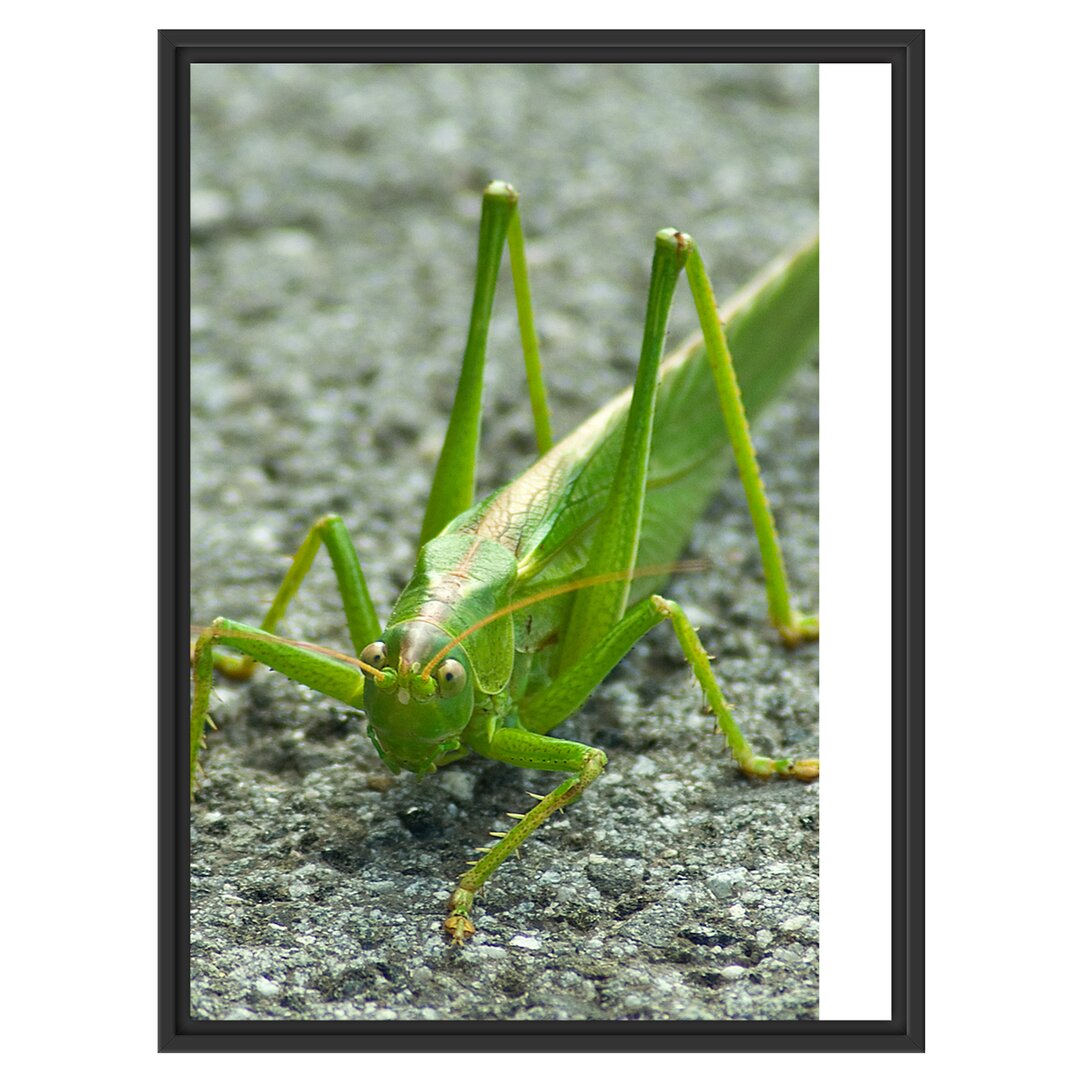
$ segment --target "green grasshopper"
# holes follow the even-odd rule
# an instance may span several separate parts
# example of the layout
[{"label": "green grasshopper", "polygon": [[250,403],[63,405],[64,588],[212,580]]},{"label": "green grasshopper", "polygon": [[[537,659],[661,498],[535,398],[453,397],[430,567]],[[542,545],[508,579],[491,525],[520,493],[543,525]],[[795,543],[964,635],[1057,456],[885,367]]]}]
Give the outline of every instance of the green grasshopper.
[{"label": "green grasshopper", "polygon": [[[818,760],[773,759],[756,754],[736,724],[699,637],[678,604],[657,594],[718,483],[727,444],[732,446],[762,552],[770,619],[787,646],[818,637],[817,619],[793,610],[777,536],[746,422],[814,348],[817,340],[818,252],[816,240],[759,278],[726,307],[724,328],[701,255],[690,235],[668,228],[656,235],[642,350],[635,383],[553,447],[541,372],[517,193],[508,183],[492,182],[483,195],[475,292],[461,375],[424,520],[416,569],[384,627],[375,612],[355,548],[339,516],[328,515],[311,527],[259,628],[219,618],[200,633],[191,655],[194,672],[190,761],[193,790],[215,671],[246,679],[260,663],[368,715],[368,737],[391,772],[429,773],[471,751],[520,767],[572,774],[501,834],[463,876],[451,896],[445,930],[458,945],[475,931],[470,912],[477,892],[504,860],[549,816],[576,800],[604,769],[607,756],[599,749],[547,734],[577,710],[643,633],[668,620],[737,763],[749,777],[817,778]],[[503,247],[508,247],[540,457],[523,475],[474,505],[486,344]],[[274,634],[321,546],[332,559],[355,657]],[[685,268],[703,334],[661,362],[676,282]],[[242,655],[215,652],[222,645]]]}]

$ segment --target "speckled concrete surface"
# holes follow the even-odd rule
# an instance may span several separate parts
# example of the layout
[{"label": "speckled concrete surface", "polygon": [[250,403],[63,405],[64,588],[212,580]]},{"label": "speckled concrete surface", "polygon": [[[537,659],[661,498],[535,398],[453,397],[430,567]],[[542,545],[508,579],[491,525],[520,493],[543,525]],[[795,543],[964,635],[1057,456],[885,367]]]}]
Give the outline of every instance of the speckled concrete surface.
[{"label": "speckled concrete surface", "polygon": [[[318,515],[338,511],[354,535],[378,609],[386,613],[411,570],[419,524],[456,379],[471,292],[480,188],[495,175],[520,188],[556,434],[564,434],[633,377],[654,231],[675,224],[698,237],[722,297],[816,223],[817,85],[814,67],[487,67],[202,66],[193,73],[192,621],[260,618],[292,551]],[[221,684],[204,779],[192,811],[192,1016],[217,1019],[813,1019],[817,1008],[817,786],[751,783],[737,773],[701,708],[672,634],[658,627],[559,734],[604,747],[610,768],[577,805],[541,830],[491,881],[477,903],[477,933],[466,948],[451,948],[440,933],[446,897],[474,847],[554,778],[470,757],[425,780],[387,775],[363,733],[363,718],[267,672],[243,686]],[[787,653],[764,626],[764,594],[739,482],[730,477],[691,548],[718,567],[668,589],[691,611],[746,730],[764,751],[814,752],[817,720],[817,648]],[[817,380],[806,370],[755,429],[800,604],[816,609]],[[507,278],[492,333],[480,490],[513,478],[530,460],[531,426]],[[344,648],[347,642],[331,573],[320,558],[288,617],[288,634]],[[693,327],[692,304],[683,290],[673,322],[673,341]]]}]

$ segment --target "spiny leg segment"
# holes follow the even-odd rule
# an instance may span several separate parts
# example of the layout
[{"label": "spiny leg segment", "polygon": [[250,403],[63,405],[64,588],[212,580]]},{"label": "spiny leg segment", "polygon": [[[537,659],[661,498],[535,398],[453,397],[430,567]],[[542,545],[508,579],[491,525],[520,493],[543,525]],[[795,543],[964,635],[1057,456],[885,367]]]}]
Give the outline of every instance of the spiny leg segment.
[{"label": "spiny leg segment", "polygon": [[460,880],[449,901],[450,915],[443,925],[455,943],[462,944],[475,930],[469,915],[476,893],[506,858],[518,848],[526,838],[554,813],[576,800],[602,772],[607,760],[603,750],[578,743],[552,738],[517,727],[503,727],[490,736],[479,735],[469,742],[472,748],[487,757],[523,768],[571,772],[575,773],[542,799],[526,815],[509,815],[518,819],[513,827],[497,840]]}]

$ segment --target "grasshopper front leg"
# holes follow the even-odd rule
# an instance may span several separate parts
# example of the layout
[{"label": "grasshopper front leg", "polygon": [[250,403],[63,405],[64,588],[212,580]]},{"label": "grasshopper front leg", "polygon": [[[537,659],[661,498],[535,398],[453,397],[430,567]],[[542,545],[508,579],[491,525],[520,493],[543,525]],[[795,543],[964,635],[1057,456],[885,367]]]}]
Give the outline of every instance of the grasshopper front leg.
[{"label": "grasshopper front leg", "polygon": [[[310,569],[320,547],[324,545],[331,559],[342,600],[346,624],[357,656],[379,637],[381,625],[370,597],[358,555],[342,519],[331,513],[315,523],[298,549],[265,617],[257,629],[219,619],[201,634],[191,651],[191,662],[195,675],[195,691],[191,717],[191,780],[194,787],[198,754],[203,745],[205,727],[210,724],[209,703],[214,670],[234,679],[250,679],[258,662],[276,663],[263,660],[267,642],[275,643],[286,652],[271,652],[275,661],[291,653],[301,656],[301,667],[315,654],[310,646],[301,650],[285,639],[275,637],[274,632]],[[214,645],[226,645],[242,653],[238,656],[215,650]],[[310,686],[319,690],[319,682],[306,682]],[[350,673],[354,679],[360,673],[354,668]],[[329,672],[336,677],[337,671],[332,667]],[[318,679],[324,677],[317,673],[312,676]]]},{"label": "grasshopper front leg", "polygon": [[243,654],[245,660],[262,663],[300,683],[357,709],[363,706],[364,674],[360,662],[326,649],[278,637],[261,629],[219,617],[201,633],[193,649],[194,688],[190,721],[190,772],[193,796],[199,752],[203,744],[205,727],[209,721],[209,709],[214,669],[219,665],[214,654],[215,646],[227,646]]},{"label": "grasshopper front leg", "polygon": [[473,749],[487,757],[524,768],[576,773],[540,800],[526,815],[510,815],[519,819],[509,831],[498,836],[498,841],[462,878],[449,901],[450,915],[443,926],[456,944],[462,944],[475,930],[469,915],[476,893],[506,858],[520,846],[524,840],[555,812],[575,801],[602,772],[608,759],[602,750],[582,744],[553,738],[518,727],[503,727],[490,736],[481,735],[468,740]]},{"label": "grasshopper front leg", "polygon": [[[325,546],[331,559],[341,596],[348,630],[357,656],[367,644],[378,638],[381,626],[370,597],[358,555],[342,519],[337,514],[329,514],[319,519],[311,528],[293,558],[290,566],[259,628],[272,635],[311,567],[320,546]],[[218,653],[214,658],[214,668],[232,678],[245,680],[253,674],[255,662],[250,656],[235,657]]]}]

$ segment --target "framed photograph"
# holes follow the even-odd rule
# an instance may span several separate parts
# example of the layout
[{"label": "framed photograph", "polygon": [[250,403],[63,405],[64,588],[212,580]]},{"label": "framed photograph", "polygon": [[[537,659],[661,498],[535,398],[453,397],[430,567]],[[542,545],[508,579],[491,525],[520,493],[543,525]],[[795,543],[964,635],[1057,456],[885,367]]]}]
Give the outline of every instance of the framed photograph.
[{"label": "framed photograph", "polygon": [[161,533],[161,1049],[575,1051],[920,1050],[923,1044],[922,791],[923,40],[921,31],[422,32],[160,31]]}]

